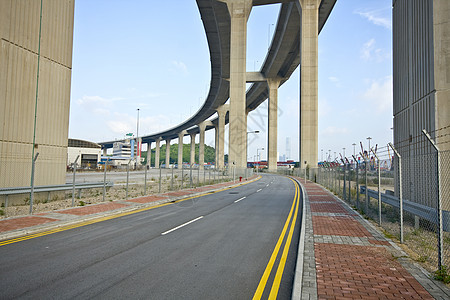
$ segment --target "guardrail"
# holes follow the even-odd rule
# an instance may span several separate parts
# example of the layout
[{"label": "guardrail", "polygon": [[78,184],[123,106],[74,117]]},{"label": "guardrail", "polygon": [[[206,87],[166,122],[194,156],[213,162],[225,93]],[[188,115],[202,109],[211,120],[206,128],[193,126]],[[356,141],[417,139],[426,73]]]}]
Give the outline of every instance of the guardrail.
[{"label": "guardrail", "polygon": [[[72,189],[78,190],[79,198],[82,189],[100,188],[107,187],[113,187],[113,182],[93,182],[89,183],[74,183],[76,184],[68,183],[60,185],[56,185],[34,186],[34,193],[44,192],[48,192],[48,197],[50,197],[50,192],[61,191],[74,190]],[[31,193],[31,185],[26,187],[14,187],[0,188],[0,195],[5,195],[5,208],[8,204],[8,196],[11,195],[23,194],[27,194]]]},{"label": "guardrail", "polygon": [[[438,214],[437,209],[421,204],[407,200],[403,199],[403,210],[414,215],[424,219],[438,226]],[[389,194],[381,193],[381,201],[394,207],[399,208],[400,206],[400,202],[399,198]],[[450,211],[442,211],[443,226],[443,230],[450,233]],[[378,192],[374,190],[368,189],[368,196],[378,200]],[[360,190],[361,194],[365,194],[366,186],[360,186]]]}]

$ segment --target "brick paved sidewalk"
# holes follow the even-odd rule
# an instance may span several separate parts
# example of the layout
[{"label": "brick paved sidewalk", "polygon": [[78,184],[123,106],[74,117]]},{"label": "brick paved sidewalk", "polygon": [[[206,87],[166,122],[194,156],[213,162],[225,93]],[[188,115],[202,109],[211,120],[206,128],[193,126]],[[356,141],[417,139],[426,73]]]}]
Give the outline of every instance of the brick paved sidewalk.
[{"label": "brick paved sidewalk", "polygon": [[[0,221],[0,241],[3,240],[49,229],[49,228],[61,226],[70,223],[74,223],[81,222],[85,220],[118,213],[122,211],[127,211],[160,204],[208,193],[212,191],[241,184],[233,182],[225,182],[201,187],[194,189],[189,189],[161,194],[141,197],[127,200],[122,200],[66,209],[37,214],[30,216],[25,216],[8,218]],[[248,181],[254,180],[258,176],[252,176]]]},{"label": "brick paved sidewalk", "polygon": [[429,279],[420,268],[412,264],[401,249],[382,235],[371,225],[345,203],[317,184],[301,180],[302,184],[307,195],[304,202],[306,211],[305,226],[305,247],[303,256],[302,299],[450,299],[450,291],[442,284]]}]

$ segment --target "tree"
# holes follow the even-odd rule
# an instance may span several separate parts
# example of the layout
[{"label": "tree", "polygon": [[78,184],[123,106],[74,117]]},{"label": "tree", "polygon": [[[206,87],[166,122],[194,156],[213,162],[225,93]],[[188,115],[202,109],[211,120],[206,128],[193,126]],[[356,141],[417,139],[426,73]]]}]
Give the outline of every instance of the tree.
[{"label": "tree", "polygon": [[[215,163],[215,148],[207,145],[205,145],[205,150],[204,159],[205,163]],[[171,144],[170,149],[170,164],[178,163],[178,143],[176,144]],[[183,144],[183,162],[190,163],[190,144]],[[166,150],[166,146],[163,144],[160,148],[160,165],[165,164]],[[199,144],[196,144],[195,149],[195,160],[198,164],[199,158]],[[151,149],[151,165],[154,165],[156,147]],[[147,164],[147,151],[142,151],[142,157],[144,157],[144,160],[143,164]]]}]

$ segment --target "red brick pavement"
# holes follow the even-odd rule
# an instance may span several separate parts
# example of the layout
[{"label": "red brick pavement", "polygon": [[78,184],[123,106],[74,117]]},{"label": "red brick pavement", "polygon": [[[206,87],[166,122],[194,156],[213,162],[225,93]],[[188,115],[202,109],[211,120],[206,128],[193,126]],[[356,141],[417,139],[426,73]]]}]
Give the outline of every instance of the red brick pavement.
[{"label": "red brick pavement", "polygon": [[168,198],[167,197],[161,196],[146,196],[144,197],[137,198],[135,199],[127,200],[127,202],[142,203],[148,203],[164,199]]},{"label": "red brick pavement", "polygon": [[318,297],[320,299],[339,299],[340,297],[350,299],[433,299],[429,293],[397,262],[393,260],[391,256],[385,248],[350,245],[327,244],[317,243],[315,245]]},{"label": "red brick pavement", "polygon": [[[319,299],[434,299],[431,295],[399,264],[385,248],[378,245],[391,245],[386,241],[377,241],[354,216],[352,212],[347,211],[341,203],[317,185],[309,183],[305,185],[310,203],[314,235],[329,235],[344,236],[365,237],[375,246],[363,246],[348,244],[314,243],[317,277],[317,290]],[[342,213],[348,216],[331,216],[314,215],[314,213]]]},{"label": "red brick pavement", "polygon": [[314,234],[319,235],[332,235],[343,236],[366,237],[371,237],[371,234],[357,221],[351,217],[338,217],[316,216],[312,216],[313,228]]},{"label": "red brick pavement", "polygon": [[59,213],[77,215],[81,216],[82,215],[87,215],[117,209],[127,207],[127,205],[118,203],[105,203],[103,204],[91,205],[83,207],[78,208],[59,211],[57,212]]},{"label": "red brick pavement", "polygon": [[22,217],[14,219],[4,220],[0,222],[0,232],[4,232],[8,231],[13,230],[39,225],[55,221],[58,221],[55,219],[43,217],[27,216],[26,217]]}]

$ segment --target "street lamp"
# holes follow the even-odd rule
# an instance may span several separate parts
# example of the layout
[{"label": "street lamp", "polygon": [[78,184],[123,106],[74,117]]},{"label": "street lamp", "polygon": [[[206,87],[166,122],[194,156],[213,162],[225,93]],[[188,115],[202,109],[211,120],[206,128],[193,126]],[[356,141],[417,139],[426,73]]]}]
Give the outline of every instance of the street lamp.
[{"label": "street lamp", "polygon": [[369,153],[371,149],[370,148],[370,140],[373,138],[370,137],[365,138],[367,139],[369,144],[368,153]]},{"label": "street lamp", "polygon": [[257,148],[257,153],[258,167],[257,172],[258,170],[260,165],[260,161],[259,150],[262,150],[263,152],[264,148],[264,147],[260,148]]},{"label": "street lamp", "polygon": [[[139,135],[139,113],[140,109],[138,107],[137,110],[137,125],[136,140],[136,144],[137,148],[136,153],[136,167],[139,162],[140,164],[140,150]],[[134,152],[134,149],[131,150]]]},{"label": "street lamp", "polygon": [[[258,134],[259,132],[259,130],[257,130],[253,131],[247,132],[247,147],[248,145],[248,134],[251,133]],[[247,152],[249,151],[247,150],[246,150]]]}]

